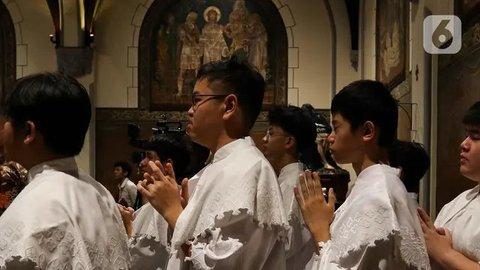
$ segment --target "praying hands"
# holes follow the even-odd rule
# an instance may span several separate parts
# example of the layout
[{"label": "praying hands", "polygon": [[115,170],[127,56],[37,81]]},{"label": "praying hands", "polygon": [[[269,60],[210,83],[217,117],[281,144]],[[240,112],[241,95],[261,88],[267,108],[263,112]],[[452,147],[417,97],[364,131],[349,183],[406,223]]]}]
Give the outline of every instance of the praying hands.
[{"label": "praying hands", "polygon": [[[176,182],[174,170],[172,164],[168,162],[164,167],[159,160],[154,162],[149,161],[147,170],[144,174],[144,180],[140,181],[137,185],[138,190],[145,196],[150,203],[165,219],[171,228],[175,228],[176,221],[183,210],[183,205],[187,205],[184,199],[182,202],[183,193],[189,191],[182,188],[182,197],[180,194],[180,189]],[[181,186],[185,186],[186,182],[184,178]]]},{"label": "praying hands", "polygon": [[[330,225],[333,220],[335,208],[336,199],[332,188],[329,189],[328,202],[324,197],[320,180],[320,177],[317,172],[312,173],[307,169],[304,176],[301,174],[299,178],[301,190],[299,191],[298,187],[294,188],[295,197],[299,205],[306,225],[315,241],[316,242],[327,242],[330,238]],[[317,252],[319,248],[317,245]]]},{"label": "praying hands", "polygon": [[480,269],[480,265],[475,261],[468,258],[453,248],[453,242],[451,232],[446,228],[436,228],[427,213],[421,208],[417,208],[420,221],[426,244],[427,251],[430,258],[439,264],[445,269],[470,269],[468,270]]}]

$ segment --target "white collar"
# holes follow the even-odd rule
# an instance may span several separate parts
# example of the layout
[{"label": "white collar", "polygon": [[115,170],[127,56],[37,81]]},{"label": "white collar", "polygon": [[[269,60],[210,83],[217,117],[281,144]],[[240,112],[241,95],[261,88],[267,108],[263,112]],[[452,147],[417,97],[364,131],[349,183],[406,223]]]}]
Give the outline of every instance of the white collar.
[{"label": "white collar", "polygon": [[[299,162],[296,162],[288,164],[282,168],[279,174],[278,179],[278,183],[281,184],[286,180],[289,180],[284,177],[285,176],[291,176],[292,173],[301,170],[299,171],[303,171],[304,167],[303,163]],[[298,182],[298,174],[297,177],[291,182],[296,183]]]},{"label": "white collar", "polygon": [[212,160],[212,163],[215,163],[226,158],[227,157],[236,149],[245,145],[252,145],[252,139],[240,138],[226,144],[217,150]]},{"label": "white collar", "polygon": [[39,174],[45,171],[51,170],[60,171],[71,175],[77,178],[79,177],[78,168],[77,164],[74,157],[69,157],[65,158],[52,160],[37,164],[30,169],[28,173],[28,181],[29,183]]},{"label": "white collar", "polygon": [[122,189],[127,185],[128,181],[129,181],[131,180],[127,177],[125,177],[121,184],[118,186]]}]

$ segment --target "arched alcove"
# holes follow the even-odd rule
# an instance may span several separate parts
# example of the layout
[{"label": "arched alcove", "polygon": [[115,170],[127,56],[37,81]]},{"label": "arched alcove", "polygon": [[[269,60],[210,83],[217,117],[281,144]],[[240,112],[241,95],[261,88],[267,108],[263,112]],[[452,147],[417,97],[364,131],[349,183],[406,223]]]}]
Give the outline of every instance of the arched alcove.
[{"label": "arched alcove", "polygon": [[0,97],[3,102],[6,94],[12,86],[15,81],[16,77],[16,65],[15,54],[16,56],[15,29],[11,17],[4,3],[0,1]]},{"label": "arched alcove", "polygon": [[[203,38],[202,31],[208,16],[208,10],[216,10],[218,24],[227,29],[234,19],[234,6],[240,2],[245,4],[242,9],[244,18],[240,20],[244,28],[253,27],[256,18],[264,28],[266,32],[267,69],[258,68],[266,78],[267,86],[264,104],[267,106],[273,104],[286,104],[287,97],[288,40],[284,22],[275,4],[270,1],[252,1],[232,0],[228,1],[214,0],[196,1],[188,0],[174,1],[156,0],[149,8],[145,16],[140,30],[138,55],[139,105],[140,109],[157,110],[184,110],[188,108],[190,100],[189,94],[193,84],[194,72],[186,73],[181,71],[180,54],[178,34],[189,13],[196,13],[195,24],[197,28],[197,38]],[[249,58],[248,46],[253,39],[244,38],[246,44],[243,51],[235,50],[237,43],[234,35],[228,36],[229,31],[225,29],[223,37],[229,52],[238,52],[239,57]],[[201,53],[206,50],[203,47],[199,49],[202,56],[190,55],[190,57],[199,57],[194,61],[205,62],[205,54]],[[159,62],[163,64],[167,63],[163,75]],[[170,58],[170,62],[161,60],[163,48],[163,56]],[[185,74],[179,84],[179,73]],[[228,52],[223,58],[228,57]],[[250,63],[255,66],[250,59]],[[183,87],[183,91],[178,90]]]}]

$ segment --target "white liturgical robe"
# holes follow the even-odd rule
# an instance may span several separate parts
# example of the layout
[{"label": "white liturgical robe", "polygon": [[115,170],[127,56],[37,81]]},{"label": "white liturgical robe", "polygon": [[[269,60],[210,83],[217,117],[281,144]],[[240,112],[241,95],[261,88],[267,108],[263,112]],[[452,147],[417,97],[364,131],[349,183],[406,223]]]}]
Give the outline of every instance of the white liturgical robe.
[{"label": "white liturgical robe", "polygon": [[[172,238],[172,247],[168,269],[243,269],[247,270],[264,269],[285,269],[285,261],[284,238],[288,227],[285,212],[282,206],[282,199],[280,190],[274,170],[263,155],[253,144],[250,137],[236,140],[220,148],[215,154],[211,163],[189,180],[197,183],[187,206],[178,218]],[[185,256],[182,245],[186,243],[191,243],[191,256]]]},{"label": "white liturgical robe", "polygon": [[304,224],[302,215],[294,194],[294,188],[296,184],[300,189],[299,179],[299,175],[304,173],[304,164],[299,162],[286,165],[282,168],[279,175],[278,180],[283,197],[283,204],[290,227],[288,234],[288,242],[286,242],[286,269],[291,270],[304,269],[307,263],[315,250],[315,244],[313,241],[310,233]]},{"label": "white liturgical robe", "polygon": [[[443,207],[440,212],[435,221],[435,226],[447,228],[451,232],[454,249],[470,259],[474,261],[480,262],[480,199],[479,195],[480,187],[478,184],[475,188],[465,191]],[[436,265],[435,265],[434,269],[442,269]]]},{"label": "white liturgical robe", "polygon": [[135,212],[134,217],[132,235],[129,244],[130,253],[132,258],[132,270],[165,270],[169,257],[169,253],[168,224],[164,218],[152,207],[150,203],[147,203]]},{"label": "white liturgical robe", "polygon": [[29,172],[29,183],[0,218],[0,269],[130,269],[130,262],[126,232],[117,206],[113,198],[105,187],[89,176],[80,172],[73,157],[41,163],[31,168]]},{"label": "white liturgical robe", "polygon": [[370,270],[430,269],[429,260],[424,240],[416,210],[416,204],[409,196],[402,182],[398,177],[399,170],[386,165],[376,164],[365,169],[359,174],[354,187],[344,203],[336,210],[334,219],[330,228],[331,239],[323,244],[319,255],[313,255],[311,269],[366,269]]}]

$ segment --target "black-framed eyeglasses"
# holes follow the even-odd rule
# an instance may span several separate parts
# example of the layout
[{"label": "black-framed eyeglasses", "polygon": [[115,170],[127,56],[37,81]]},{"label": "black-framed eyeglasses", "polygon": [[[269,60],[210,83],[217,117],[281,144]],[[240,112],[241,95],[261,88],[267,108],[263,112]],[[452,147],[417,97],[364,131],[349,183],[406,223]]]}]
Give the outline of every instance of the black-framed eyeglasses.
[{"label": "black-framed eyeglasses", "polygon": [[[224,98],[228,96],[228,94],[192,94],[191,106],[192,106],[193,111],[196,111],[200,105],[210,100],[216,99],[220,99]],[[208,97],[204,99],[200,99],[200,97]]]},{"label": "black-framed eyeglasses", "polygon": [[267,128],[265,137],[264,137],[267,141],[271,140],[269,139],[276,136],[280,137],[281,136],[286,137],[290,137],[292,136],[286,133],[276,132],[275,133],[272,126],[271,126]]}]

